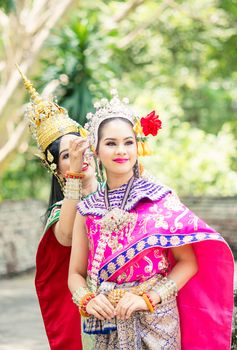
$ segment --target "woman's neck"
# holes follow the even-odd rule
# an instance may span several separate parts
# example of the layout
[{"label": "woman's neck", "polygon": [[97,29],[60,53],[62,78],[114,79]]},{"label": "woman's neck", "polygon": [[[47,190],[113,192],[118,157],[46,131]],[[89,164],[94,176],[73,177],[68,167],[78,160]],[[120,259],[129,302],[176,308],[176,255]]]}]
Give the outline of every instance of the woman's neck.
[{"label": "woman's neck", "polygon": [[98,183],[95,177],[94,176],[91,180],[91,178],[86,181],[83,181],[82,186],[82,193],[83,197],[84,197],[96,191],[98,186]]},{"label": "woman's neck", "polygon": [[126,184],[133,175],[133,171],[128,173],[119,175],[117,174],[108,174],[107,172],[107,182],[109,189],[115,189],[120,187],[124,184]]}]

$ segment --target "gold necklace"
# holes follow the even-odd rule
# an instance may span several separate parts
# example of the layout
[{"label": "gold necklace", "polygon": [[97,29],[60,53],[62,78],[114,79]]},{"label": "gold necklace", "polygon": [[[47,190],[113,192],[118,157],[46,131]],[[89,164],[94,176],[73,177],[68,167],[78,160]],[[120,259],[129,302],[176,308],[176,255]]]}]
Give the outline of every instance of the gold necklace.
[{"label": "gold necklace", "polygon": [[[130,213],[124,210],[128,197],[134,181],[134,177],[132,177],[127,184],[121,206],[111,209],[109,201],[107,184],[106,184],[104,197],[105,205],[107,212],[99,221],[100,227],[100,237],[93,260],[92,264],[91,275],[91,289],[96,292],[98,280],[98,274],[107,244],[111,249],[113,253],[123,248],[123,244],[119,243],[119,239],[124,239],[124,233],[129,232],[129,227],[134,227],[136,221],[137,215],[134,213]],[[113,236],[112,233],[116,233]]]},{"label": "gold necklace", "polygon": [[110,232],[114,232],[116,233],[122,230],[128,223],[131,214],[124,210],[130,191],[133,185],[134,179],[134,177],[131,177],[127,184],[122,202],[120,208],[116,207],[112,209],[110,205],[108,193],[108,187],[106,183],[104,198],[105,204],[107,211],[107,212],[100,222],[103,228]]}]

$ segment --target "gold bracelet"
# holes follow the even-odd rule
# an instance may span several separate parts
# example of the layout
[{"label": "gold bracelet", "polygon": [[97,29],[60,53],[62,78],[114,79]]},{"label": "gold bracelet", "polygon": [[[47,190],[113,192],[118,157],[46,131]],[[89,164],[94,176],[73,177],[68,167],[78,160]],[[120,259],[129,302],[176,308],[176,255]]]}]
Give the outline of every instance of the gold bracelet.
[{"label": "gold bracelet", "polygon": [[64,190],[64,198],[67,199],[71,199],[75,200],[80,201],[82,197],[82,183],[80,179],[78,178],[66,178],[66,182]]},{"label": "gold bracelet", "polygon": [[79,288],[75,290],[72,296],[72,299],[74,303],[78,306],[80,305],[80,301],[83,297],[89,293],[90,293],[90,289],[89,291],[88,287],[79,287]]},{"label": "gold bracelet", "polygon": [[160,283],[159,283],[150,290],[156,293],[160,296],[161,302],[159,303],[161,303],[170,299],[174,296],[177,296],[178,292],[177,286],[175,282],[169,278],[164,277],[161,281]]}]

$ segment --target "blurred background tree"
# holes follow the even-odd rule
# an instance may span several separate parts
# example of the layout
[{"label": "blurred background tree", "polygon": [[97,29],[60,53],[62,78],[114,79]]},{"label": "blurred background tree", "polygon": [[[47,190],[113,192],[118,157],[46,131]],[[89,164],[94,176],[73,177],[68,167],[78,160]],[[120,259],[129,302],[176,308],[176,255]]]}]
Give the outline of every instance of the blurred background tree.
[{"label": "blurred background tree", "polygon": [[[30,68],[28,74],[40,91],[46,86],[48,91],[58,96],[58,103],[66,107],[72,117],[84,124],[86,113],[91,110],[95,100],[104,96],[109,97],[110,88],[116,87],[122,97],[127,96],[138,113],[144,115],[154,108],[158,111],[163,121],[163,128],[157,141],[151,140],[157,155],[143,160],[145,164],[164,182],[177,190],[179,194],[237,195],[237,123],[236,112],[237,106],[236,65],[237,33],[236,29],[237,15],[237,0],[178,1],[166,0],[95,1],[91,2],[81,0],[63,4],[65,8],[53,25],[49,15],[43,23],[38,22],[39,33],[50,21],[51,27],[35,54],[28,46],[18,61],[26,71]],[[43,171],[33,156],[34,149],[32,145],[28,146],[28,136],[24,129],[19,139],[15,138],[15,144],[1,162],[1,152],[7,142],[5,136],[0,149],[1,188],[5,188],[0,199],[32,196],[46,199],[48,190],[47,175],[43,176]],[[11,95],[3,107],[0,122],[0,133],[9,121],[9,114],[14,126],[8,128],[9,139],[23,121],[19,108],[22,104],[23,94],[22,85],[17,88],[19,77],[15,78],[14,103]],[[20,8],[14,7],[14,2],[2,1],[0,5],[4,10],[3,17],[19,19]],[[31,12],[39,3],[46,6],[46,2],[34,1],[22,3],[31,7]],[[15,41],[19,47],[18,31],[14,31]],[[3,90],[7,80],[1,78],[0,82]],[[10,73],[15,72],[13,64],[8,65]],[[35,35],[32,31],[31,46],[35,39]],[[0,71],[4,72],[3,65],[0,61]],[[2,36],[2,47],[7,47]],[[26,184],[19,187],[19,183]]]},{"label": "blurred background tree", "polygon": [[15,1],[13,0],[0,0],[0,8],[4,10],[4,12],[9,13],[11,11],[15,10]]}]

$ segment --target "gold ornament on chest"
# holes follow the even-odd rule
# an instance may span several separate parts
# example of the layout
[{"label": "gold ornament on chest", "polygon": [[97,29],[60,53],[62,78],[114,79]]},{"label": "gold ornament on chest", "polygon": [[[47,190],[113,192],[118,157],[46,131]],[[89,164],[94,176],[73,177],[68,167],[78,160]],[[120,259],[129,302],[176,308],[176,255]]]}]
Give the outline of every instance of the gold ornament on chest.
[{"label": "gold ornament on chest", "polygon": [[[126,237],[127,241],[130,242],[133,229],[136,223],[137,214],[127,212],[124,208],[134,181],[134,177],[132,177],[127,184],[121,206],[112,208],[110,206],[108,194],[108,189],[106,185],[105,190],[104,198],[105,202],[105,206],[107,210],[106,214],[97,222],[100,226],[100,236],[92,264],[90,279],[91,279],[91,287],[92,291],[96,291],[98,284],[98,274],[104,255],[107,246],[111,248],[112,252],[113,253],[123,248],[123,244],[118,241],[122,240]],[[104,275],[105,280],[108,279]]]},{"label": "gold ornament on chest", "polygon": [[118,241],[124,239],[125,236],[129,243],[131,239],[131,232],[132,232],[131,228],[133,228],[136,222],[137,216],[135,213],[130,213],[117,207],[107,212],[107,213],[100,221],[101,234],[104,236],[105,240],[108,245],[112,250],[112,252],[122,249],[123,245]]}]

